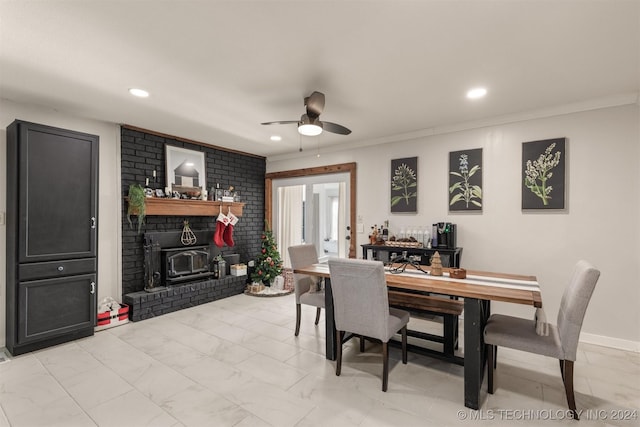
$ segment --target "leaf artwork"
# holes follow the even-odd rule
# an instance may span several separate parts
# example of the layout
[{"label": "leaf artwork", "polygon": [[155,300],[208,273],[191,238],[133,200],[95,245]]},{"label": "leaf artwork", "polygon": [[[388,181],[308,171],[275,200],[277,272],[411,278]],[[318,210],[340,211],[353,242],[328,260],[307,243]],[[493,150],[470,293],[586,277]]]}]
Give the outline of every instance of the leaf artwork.
[{"label": "leaf artwork", "polygon": [[451,171],[450,174],[459,179],[454,184],[449,187],[449,192],[453,195],[450,200],[450,206],[460,202],[464,203],[468,209],[470,203],[478,207],[482,207],[482,188],[478,185],[471,184],[469,179],[481,169],[479,165],[474,165],[469,170],[468,158],[468,154],[461,154],[459,157],[459,172]]},{"label": "leaf artwork", "polygon": [[394,172],[391,182],[391,187],[393,191],[400,191],[400,194],[392,195],[391,202],[392,207],[403,201],[408,207],[410,203],[410,199],[417,197],[416,187],[417,189],[417,179],[416,172],[404,163],[401,163]]},{"label": "leaf artwork", "polygon": [[551,143],[545,150],[535,161],[527,160],[526,163],[524,184],[529,190],[542,200],[544,206],[547,206],[552,198],[551,194],[553,190],[552,186],[546,183],[553,175],[552,169],[560,163],[561,154],[560,150],[553,153],[556,143]]}]

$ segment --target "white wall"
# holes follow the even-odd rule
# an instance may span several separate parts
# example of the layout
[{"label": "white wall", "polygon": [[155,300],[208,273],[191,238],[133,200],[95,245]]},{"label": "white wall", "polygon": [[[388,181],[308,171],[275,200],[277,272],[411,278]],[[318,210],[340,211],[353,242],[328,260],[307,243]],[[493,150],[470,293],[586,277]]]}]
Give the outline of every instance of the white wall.
[{"label": "white wall", "polygon": [[[55,110],[26,105],[0,99],[0,212],[6,213],[6,127],[17,118],[18,119],[68,129],[98,135],[100,139],[99,183],[98,252],[98,301],[107,296],[112,296],[119,300],[121,295],[121,236],[120,151],[120,126],[115,124],[95,121],[61,114]],[[0,348],[5,346],[6,248],[6,225],[0,225]]]},{"label": "white wall", "polygon": [[[640,110],[637,105],[629,105],[452,133],[381,145],[371,149],[354,149],[294,158],[266,163],[269,172],[348,162],[357,162],[357,216],[361,217],[366,229],[389,218],[393,230],[408,225],[427,225],[437,221],[450,221],[458,224],[458,245],[464,247],[462,260],[464,268],[492,270],[537,275],[542,287],[544,305],[549,318],[555,319],[561,295],[574,263],[581,258],[588,259],[599,267],[602,273],[584,322],[583,340],[625,348],[640,349],[640,203]],[[120,218],[121,207],[120,180],[120,131],[118,125],[64,115],[54,110],[20,104],[0,99],[0,212],[6,212],[6,128],[15,118],[100,135],[99,216],[99,298],[121,295]],[[523,214],[520,209],[520,167],[522,142],[556,137],[568,137],[568,210],[562,213]],[[483,147],[483,176],[484,206],[482,215],[448,214],[448,151]],[[418,155],[419,186],[418,215],[390,215],[388,179],[391,159]],[[5,345],[6,227],[0,224],[0,347]],[[527,316],[532,315],[531,309],[510,304],[493,304],[493,310]],[[357,245],[366,243],[367,235],[357,234]]]},{"label": "white wall", "polygon": [[[544,305],[548,318],[555,321],[562,293],[578,259],[588,259],[602,271],[583,326],[582,340],[640,351],[640,163],[639,107],[633,104],[456,132],[385,144],[374,147],[322,153],[319,159],[314,155],[268,161],[266,170],[270,172],[357,161],[357,217],[362,219],[365,231],[388,218],[393,232],[409,225],[428,225],[442,220],[458,224],[458,246],[463,247],[462,264],[464,268],[536,275],[541,285]],[[567,137],[568,209],[563,212],[522,213],[521,208],[521,142]],[[483,147],[483,214],[448,214],[448,152]],[[390,215],[389,194],[390,159],[418,156],[419,183],[418,214]],[[492,311],[533,317],[532,308],[511,304],[495,303]],[[357,246],[367,242],[366,232],[357,235]]]}]

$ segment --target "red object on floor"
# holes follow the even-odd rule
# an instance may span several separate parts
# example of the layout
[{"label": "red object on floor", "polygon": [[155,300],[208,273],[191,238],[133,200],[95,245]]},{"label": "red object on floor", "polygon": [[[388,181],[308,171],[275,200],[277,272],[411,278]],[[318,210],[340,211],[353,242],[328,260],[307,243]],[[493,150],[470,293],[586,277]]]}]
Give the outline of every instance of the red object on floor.
[{"label": "red object on floor", "polygon": [[128,320],[129,310],[129,306],[125,304],[121,304],[120,309],[102,312],[97,313],[97,326],[102,326],[109,325],[112,323],[116,323]]}]

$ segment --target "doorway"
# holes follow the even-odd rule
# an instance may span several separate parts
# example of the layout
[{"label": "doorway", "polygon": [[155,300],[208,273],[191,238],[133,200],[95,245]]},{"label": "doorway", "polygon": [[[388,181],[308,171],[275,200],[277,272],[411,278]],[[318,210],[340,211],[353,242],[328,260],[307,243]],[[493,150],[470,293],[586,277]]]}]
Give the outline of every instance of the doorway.
[{"label": "doorway", "polygon": [[282,257],[285,267],[289,267],[287,248],[294,245],[305,244],[313,244],[316,248],[320,263],[332,256],[346,258],[349,253],[350,236],[349,229],[348,183],[349,175],[343,174],[322,175],[274,180],[272,193],[274,218],[272,230]]},{"label": "doorway", "polygon": [[321,167],[271,173],[266,175],[265,186],[265,216],[273,231],[286,267],[288,264],[287,247],[293,244],[311,243],[315,245],[321,260],[330,256],[355,257],[355,241],[353,234],[355,223],[355,201],[356,163],[348,163]]}]

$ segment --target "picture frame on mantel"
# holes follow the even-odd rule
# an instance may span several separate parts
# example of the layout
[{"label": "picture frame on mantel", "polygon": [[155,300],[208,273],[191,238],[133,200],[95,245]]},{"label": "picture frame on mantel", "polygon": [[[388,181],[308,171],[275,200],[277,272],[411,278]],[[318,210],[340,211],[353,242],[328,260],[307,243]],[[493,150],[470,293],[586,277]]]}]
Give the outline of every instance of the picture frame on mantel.
[{"label": "picture frame on mantel", "polygon": [[391,213],[417,213],[418,175],[417,165],[418,157],[391,159],[390,194],[390,207]]},{"label": "picture frame on mantel", "polygon": [[463,212],[470,211],[481,212],[483,199],[482,180],[483,175],[482,166],[482,148],[450,152],[449,157],[449,212]]},{"label": "picture frame on mantel", "polygon": [[521,180],[522,190],[522,210],[565,210],[566,180],[566,173],[565,169],[566,159],[566,138],[549,139],[522,143],[522,176]]},{"label": "picture frame on mantel", "polygon": [[166,186],[170,192],[177,192],[192,198],[199,198],[204,190],[207,188],[206,180],[205,157],[204,152],[197,151],[169,145],[165,145],[166,167]]}]

